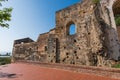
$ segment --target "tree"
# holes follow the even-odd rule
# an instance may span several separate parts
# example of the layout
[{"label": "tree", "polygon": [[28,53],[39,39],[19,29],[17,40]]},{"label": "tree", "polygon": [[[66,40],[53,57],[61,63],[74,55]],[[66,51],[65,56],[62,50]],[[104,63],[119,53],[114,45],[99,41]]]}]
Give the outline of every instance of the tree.
[{"label": "tree", "polygon": [[[0,27],[7,27],[8,29],[9,25],[9,24],[6,22],[11,21],[11,16],[12,8],[2,8],[4,9],[0,10]],[[2,2],[9,1],[7,0],[0,0],[0,5],[1,7],[2,5],[1,1]]]}]

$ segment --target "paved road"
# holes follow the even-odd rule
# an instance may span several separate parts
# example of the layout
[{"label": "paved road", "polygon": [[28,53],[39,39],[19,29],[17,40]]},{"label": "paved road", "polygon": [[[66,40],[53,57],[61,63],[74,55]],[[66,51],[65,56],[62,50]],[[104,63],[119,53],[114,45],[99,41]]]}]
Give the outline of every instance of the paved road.
[{"label": "paved road", "polygon": [[115,80],[117,79],[113,79],[105,77],[98,76],[89,74],[80,73],[68,71],[59,69],[53,69],[39,66],[39,65],[28,64],[22,63],[15,63],[13,64],[6,65],[4,66],[0,66],[0,80]]}]

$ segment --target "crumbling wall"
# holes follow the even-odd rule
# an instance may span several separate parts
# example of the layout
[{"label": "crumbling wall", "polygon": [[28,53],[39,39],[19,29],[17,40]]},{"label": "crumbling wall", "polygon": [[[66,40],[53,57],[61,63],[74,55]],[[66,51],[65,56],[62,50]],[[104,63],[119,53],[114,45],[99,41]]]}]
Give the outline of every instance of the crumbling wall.
[{"label": "crumbling wall", "polygon": [[98,6],[99,8],[98,12],[99,14],[98,20],[103,29],[102,32],[103,30],[104,34],[103,36],[105,37],[105,40],[104,40],[107,51],[107,55],[109,56],[107,56],[109,59],[118,60],[120,54],[119,49],[119,41],[117,32],[115,22],[113,13],[112,8],[114,0],[109,0],[109,1],[105,3],[105,1],[106,1],[108,0],[102,1],[104,0],[101,0],[101,4]]},{"label": "crumbling wall", "polygon": [[41,54],[46,54],[45,50],[46,52],[45,48],[46,48],[49,35],[49,33],[43,33],[45,34],[40,34],[40,36],[39,36],[37,41],[38,45],[38,52]]},{"label": "crumbling wall", "polygon": [[57,39],[56,39],[54,34],[50,34],[52,35],[49,35],[48,41],[48,45],[47,49],[48,47],[47,52],[47,62],[50,63],[56,63],[56,59],[57,45]]},{"label": "crumbling wall", "polygon": [[15,45],[13,51],[14,49],[14,55],[13,53],[14,59],[15,61],[20,60],[28,60],[39,61],[39,59],[40,59],[38,54],[37,53],[37,46],[36,42],[32,42],[32,43],[18,44]]},{"label": "crumbling wall", "polygon": [[[114,22],[114,20],[112,20],[114,16],[111,13],[110,15],[110,9],[102,3],[103,0],[99,3],[94,3],[93,0],[83,0],[82,2],[75,4],[69,7],[63,9],[56,12],[56,27],[48,32],[43,34],[40,34],[37,41],[35,42],[31,42],[20,44],[15,44],[13,50],[13,58],[15,58],[15,60],[28,60],[44,62],[51,63],[58,63],[67,64],[82,65],[101,66],[111,66],[113,61],[119,60],[119,54],[120,56],[119,47],[119,43],[118,36]],[[71,35],[70,32],[70,26],[75,23],[76,33]],[[107,6],[109,4],[108,2]],[[21,48],[22,46],[22,50]]]},{"label": "crumbling wall", "polygon": [[[94,13],[94,4],[93,6],[92,1],[85,0],[84,2],[75,4],[75,5],[69,7],[59,11],[57,11],[56,16],[56,33],[60,42],[60,62],[63,63],[71,64],[86,65],[96,65],[97,62],[96,57],[98,51],[100,51],[103,46],[101,40],[100,41],[100,36],[102,32],[96,19]],[[69,28],[72,22],[73,23],[76,25],[76,34],[72,35],[69,35]]]}]

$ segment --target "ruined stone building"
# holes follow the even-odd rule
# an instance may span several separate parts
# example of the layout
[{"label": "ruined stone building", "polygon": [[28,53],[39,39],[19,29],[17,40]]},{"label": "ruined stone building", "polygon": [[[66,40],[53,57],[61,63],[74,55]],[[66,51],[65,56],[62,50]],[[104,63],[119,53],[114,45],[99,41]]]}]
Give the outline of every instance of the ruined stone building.
[{"label": "ruined stone building", "polygon": [[[47,63],[53,63],[70,64],[81,65],[100,66],[107,66],[111,65],[113,61],[120,61],[120,47],[118,34],[117,29],[114,18],[116,15],[120,14],[120,0],[82,0],[82,1],[78,3],[64,9],[60,10],[56,12],[56,24],[55,28],[50,30],[49,32],[42,34],[40,34],[37,40],[38,41],[33,41],[33,40],[29,38],[25,38],[17,40],[14,41],[13,53],[13,57],[12,60],[15,61],[35,61]],[[75,34],[70,34],[70,26],[74,24],[76,30]]]}]

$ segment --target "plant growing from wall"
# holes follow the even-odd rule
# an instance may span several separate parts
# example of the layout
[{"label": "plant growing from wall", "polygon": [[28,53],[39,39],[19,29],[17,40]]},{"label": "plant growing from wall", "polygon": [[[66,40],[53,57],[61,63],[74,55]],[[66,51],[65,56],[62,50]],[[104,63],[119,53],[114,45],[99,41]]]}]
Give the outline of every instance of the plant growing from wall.
[{"label": "plant growing from wall", "polygon": [[115,16],[115,21],[117,26],[120,26],[120,14]]},{"label": "plant growing from wall", "polygon": [[92,0],[93,3],[96,4],[100,2],[100,0]]}]

